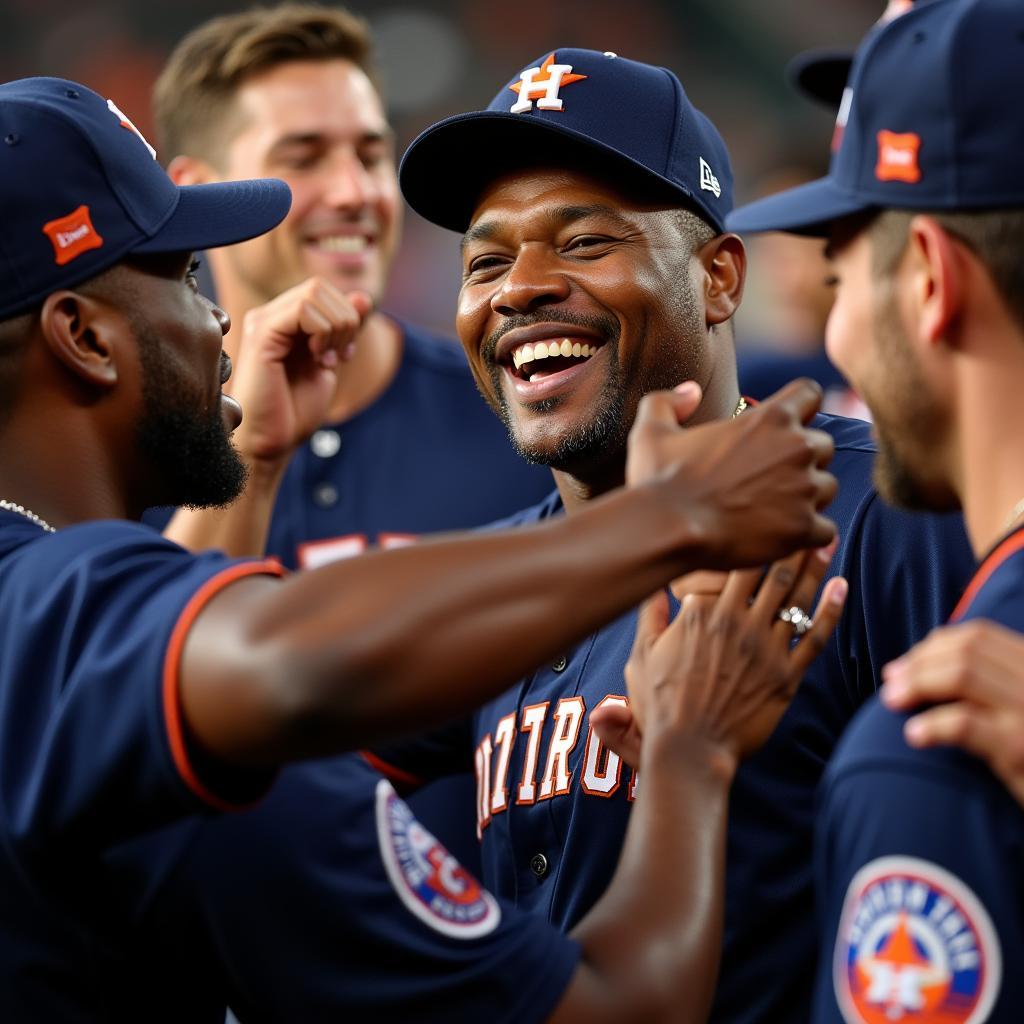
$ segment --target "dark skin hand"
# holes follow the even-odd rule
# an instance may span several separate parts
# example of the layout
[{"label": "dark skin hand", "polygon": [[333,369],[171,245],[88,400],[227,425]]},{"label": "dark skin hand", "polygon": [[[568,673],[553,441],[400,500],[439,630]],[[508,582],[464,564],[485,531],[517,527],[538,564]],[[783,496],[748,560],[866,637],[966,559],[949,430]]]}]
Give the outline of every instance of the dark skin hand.
[{"label": "dark skin hand", "polygon": [[822,594],[811,630],[794,644],[792,628],[775,617],[780,605],[808,607],[831,559],[832,548],[798,553],[773,565],[765,578],[759,569],[732,572],[718,596],[689,595],[671,624],[664,590],[647,601],[640,611],[633,650],[626,669],[631,708],[607,705],[591,714],[600,739],[641,770],[640,784],[617,871],[607,892],[572,933],[582,947],[582,961],[552,1020],[559,1024],[635,1021],[696,1023],[706,1021],[714,992],[721,949],[728,791],[740,759],[756,751],[766,741],[789,704],[806,669],[835,628],[847,594],[845,579],[831,579]]},{"label": "dark skin hand", "polygon": [[241,579],[216,596],[197,618],[185,644],[179,681],[183,718],[194,741],[209,754],[231,763],[268,765],[360,747],[444,721],[485,701],[528,671],[623,612],[672,579],[697,567],[726,569],[767,563],[800,547],[824,545],[835,529],[819,512],[835,494],[836,480],[823,469],[833,453],[829,436],[805,426],[818,409],[821,389],[805,380],[796,382],[739,419],[684,430],[679,427],[700,404],[696,386],[645,397],[631,436],[627,469],[630,487],[596,501],[579,515],[527,529],[421,543],[411,548],[375,553],[279,581],[261,577]]}]

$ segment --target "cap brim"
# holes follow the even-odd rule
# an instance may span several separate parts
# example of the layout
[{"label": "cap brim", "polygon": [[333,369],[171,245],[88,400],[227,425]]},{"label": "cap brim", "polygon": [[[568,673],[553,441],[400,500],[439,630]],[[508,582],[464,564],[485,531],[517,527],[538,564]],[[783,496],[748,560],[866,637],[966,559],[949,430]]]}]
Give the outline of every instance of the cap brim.
[{"label": "cap brim", "polygon": [[843,93],[849,77],[853,59],[852,53],[846,51],[826,50],[812,50],[796,55],[786,67],[786,77],[795,88],[806,96],[836,110],[840,105]]},{"label": "cap brim", "polygon": [[[557,164],[563,161],[567,151],[602,155],[602,170],[617,170],[624,181],[636,181],[654,201],[663,198],[679,205],[691,206],[721,229],[720,219],[684,187],[642,166],[620,151],[581,134],[546,121],[495,111],[478,111],[451,117],[428,128],[413,141],[400,162],[399,177],[403,194],[413,210],[431,222],[454,231],[466,232],[481,195],[490,182],[527,164],[537,165],[547,161]],[[459,154],[473,154],[466,159]]]},{"label": "cap brim", "polygon": [[143,243],[132,247],[131,252],[142,253],[187,252],[234,244],[265,233],[281,222],[291,206],[291,191],[285,183],[277,179],[254,179],[179,187],[179,200],[172,213],[159,230]]},{"label": "cap brim", "polygon": [[750,233],[780,231],[814,237],[827,237],[831,224],[838,220],[873,208],[873,204],[836,186],[831,178],[826,177],[737,208],[726,217],[726,227],[731,231]]}]

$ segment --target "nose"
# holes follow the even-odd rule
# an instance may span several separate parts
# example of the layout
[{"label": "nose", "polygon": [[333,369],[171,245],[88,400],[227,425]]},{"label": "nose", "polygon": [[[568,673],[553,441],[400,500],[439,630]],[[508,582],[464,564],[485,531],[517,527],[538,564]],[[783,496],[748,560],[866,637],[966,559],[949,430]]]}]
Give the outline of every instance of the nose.
[{"label": "nose", "polygon": [[336,156],[327,169],[328,179],[324,197],[327,204],[339,210],[358,210],[371,205],[376,201],[379,191],[375,180],[355,151],[347,151]]},{"label": "nose", "polygon": [[231,320],[229,314],[216,304],[211,303],[211,312],[214,318],[220,327],[222,335],[226,335],[229,331],[231,326]]},{"label": "nose", "polygon": [[540,243],[523,245],[514,262],[491,299],[491,307],[494,312],[506,316],[531,312],[537,308],[562,302],[568,298],[570,286],[566,277],[553,266]]}]

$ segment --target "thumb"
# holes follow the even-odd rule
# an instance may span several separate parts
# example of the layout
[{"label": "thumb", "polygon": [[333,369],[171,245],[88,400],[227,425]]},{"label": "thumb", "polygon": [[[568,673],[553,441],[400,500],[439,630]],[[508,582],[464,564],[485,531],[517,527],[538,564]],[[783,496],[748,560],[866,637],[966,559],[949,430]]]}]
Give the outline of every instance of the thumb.
[{"label": "thumb", "polygon": [[695,381],[685,381],[672,391],[660,391],[652,392],[644,396],[640,403],[634,425],[634,429],[638,427],[662,426],[675,427],[689,420],[696,411],[702,399],[701,387]]},{"label": "thumb", "polygon": [[595,709],[590,715],[590,724],[601,743],[621,758],[630,767],[639,768],[642,740],[640,732],[631,710],[621,704],[609,703]]},{"label": "thumb", "polygon": [[347,293],[347,297],[359,316],[361,321],[365,319],[373,310],[374,306],[374,301],[372,297],[368,292],[361,290],[355,290]]}]

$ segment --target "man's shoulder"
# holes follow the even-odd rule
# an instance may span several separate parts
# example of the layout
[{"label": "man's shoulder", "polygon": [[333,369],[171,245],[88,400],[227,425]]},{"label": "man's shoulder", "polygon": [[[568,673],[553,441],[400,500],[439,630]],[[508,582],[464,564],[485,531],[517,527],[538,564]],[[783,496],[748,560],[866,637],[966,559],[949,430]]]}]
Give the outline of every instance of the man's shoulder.
[{"label": "man's shoulder", "polygon": [[811,425],[826,432],[832,436],[837,452],[857,453],[872,459],[877,451],[871,424],[861,419],[824,413],[819,413]]},{"label": "man's shoulder", "polygon": [[457,341],[451,337],[437,333],[406,321],[396,320],[403,337],[403,363],[425,373],[462,380],[470,379],[471,375],[463,350]]}]

